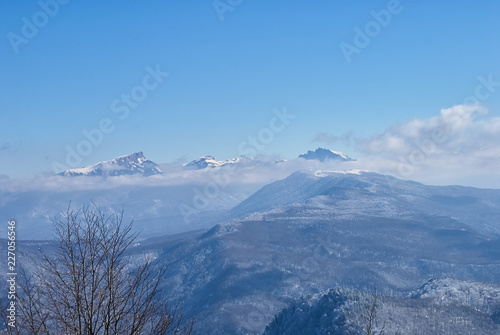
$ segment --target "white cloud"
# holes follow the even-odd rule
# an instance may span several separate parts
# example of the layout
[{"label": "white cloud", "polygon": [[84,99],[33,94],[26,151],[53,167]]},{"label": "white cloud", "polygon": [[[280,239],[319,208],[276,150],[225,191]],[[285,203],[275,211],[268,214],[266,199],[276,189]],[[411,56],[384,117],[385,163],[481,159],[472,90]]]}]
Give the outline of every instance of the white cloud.
[{"label": "white cloud", "polygon": [[442,184],[451,183],[500,188],[500,118],[488,116],[488,111],[484,106],[477,104],[472,105],[458,105],[446,109],[442,109],[440,115],[426,119],[414,119],[406,123],[393,125],[381,134],[377,134],[367,138],[358,138],[354,140],[358,150],[365,155],[357,161],[360,167],[369,168],[382,173],[389,173],[401,178],[418,180],[424,182]]}]

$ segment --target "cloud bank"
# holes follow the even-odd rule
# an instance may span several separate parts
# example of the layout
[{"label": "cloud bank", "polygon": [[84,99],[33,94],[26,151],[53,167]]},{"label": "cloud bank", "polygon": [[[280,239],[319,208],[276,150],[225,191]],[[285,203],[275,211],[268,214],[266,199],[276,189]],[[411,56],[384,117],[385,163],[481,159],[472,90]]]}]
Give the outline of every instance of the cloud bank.
[{"label": "cloud bank", "polygon": [[387,173],[403,179],[410,179],[433,184],[457,184],[484,187],[500,188],[500,117],[490,116],[488,110],[480,104],[458,105],[446,109],[442,109],[440,115],[425,119],[415,118],[408,122],[401,124],[395,124],[388,128],[382,133],[363,138],[355,137],[349,133],[343,136],[333,136],[326,134],[319,134],[316,139],[332,143],[343,141],[355,146],[362,156],[357,162],[358,167],[382,173]]}]

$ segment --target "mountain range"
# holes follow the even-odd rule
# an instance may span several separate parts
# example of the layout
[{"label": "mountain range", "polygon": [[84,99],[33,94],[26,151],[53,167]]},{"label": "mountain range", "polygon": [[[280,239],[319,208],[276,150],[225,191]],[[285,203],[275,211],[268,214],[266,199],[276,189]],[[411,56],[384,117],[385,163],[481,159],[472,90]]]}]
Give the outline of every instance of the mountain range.
[{"label": "mountain range", "polygon": [[[325,169],[292,171],[269,182],[254,182],[258,160],[243,159],[218,162],[212,156],[205,156],[174,171],[161,171],[158,166],[139,153],[96,164],[77,173],[54,177],[46,184],[59,183],[55,189],[30,191],[0,190],[0,215],[17,219],[20,240],[50,238],[50,218],[66,208],[70,199],[75,206],[90,199],[115,211],[125,208],[126,220],[135,219],[135,228],[142,231],[142,239],[128,253],[134,260],[146,254],[153,256],[157,266],[168,267],[163,288],[173,303],[183,307],[186,317],[194,319],[196,330],[204,334],[357,334],[366,326],[366,315],[375,296],[378,300],[376,331],[384,329],[389,333],[411,334],[419,330],[425,334],[495,334],[500,328],[500,190],[453,186],[432,186],[363,170],[329,170],[331,159],[322,159],[324,150],[317,150],[303,159],[317,161]],[[25,241],[22,257],[37,259],[39,254],[36,243]],[[135,174],[134,183],[114,184],[115,176]],[[334,160],[342,164],[349,160],[332,151]],[[266,165],[266,173],[281,169],[281,164]],[[247,171],[254,171],[250,183],[241,182]],[[187,221],[183,213],[188,207],[192,221]]]},{"label": "mountain range", "polygon": [[[146,159],[142,151],[119,157],[111,160],[99,162],[95,164],[80,168],[70,169],[58,174],[64,176],[105,176],[103,177],[126,175],[136,175],[149,176],[163,173],[158,164]],[[256,164],[254,165],[264,164],[268,165],[269,163],[243,156],[222,161],[217,161],[212,155],[207,155],[182,165],[186,169],[193,169],[198,170],[210,168],[217,168],[227,166]],[[351,161],[354,160],[341,152],[319,148],[314,151],[308,151],[307,153],[299,155],[299,158],[303,158],[307,160],[315,160],[320,162],[335,161]],[[284,162],[283,160],[275,160],[270,163],[277,164]]]}]

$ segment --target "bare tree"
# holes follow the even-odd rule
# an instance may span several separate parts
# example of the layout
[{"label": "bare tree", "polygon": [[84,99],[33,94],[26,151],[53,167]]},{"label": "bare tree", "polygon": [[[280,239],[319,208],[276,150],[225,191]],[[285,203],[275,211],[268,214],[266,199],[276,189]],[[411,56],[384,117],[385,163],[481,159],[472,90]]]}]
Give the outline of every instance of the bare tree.
[{"label": "bare tree", "polygon": [[192,330],[192,322],[185,323],[177,308],[169,309],[160,290],[160,284],[166,270],[155,265],[152,259],[145,257],[138,264],[130,265],[126,252],[139,234],[132,232],[132,223],[123,226],[123,212],[119,214],[110,214],[94,205],[75,211],[69,207],[61,217],[54,221],[56,240],[53,248],[42,252],[42,263],[33,275],[23,275],[19,297],[20,311],[17,334],[83,334],[87,335],[134,334],[190,334]]},{"label": "bare tree", "polygon": [[[377,308],[377,304],[378,296],[374,294],[371,306],[367,314],[367,323],[366,328],[363,332],[367,335],[376,335],[373,330],[375,325],[376,319]],[[385,324],[382,330],[377,334],[379,335],[383,335],[385,327]]]},{"label": "bare tree", "polygon": [[[385,322],[383,323],[382,328],[378,331],[374,330],[377,322],[377,312],[379,296],[375,294],[373,296],[372,303],[366,315],[367,319],[366,326],[363,332],[366,335],[383,335],[385,334],[386,324]],[[394,335],[399,335],[399,326],[398,329],[395,331]]]}]

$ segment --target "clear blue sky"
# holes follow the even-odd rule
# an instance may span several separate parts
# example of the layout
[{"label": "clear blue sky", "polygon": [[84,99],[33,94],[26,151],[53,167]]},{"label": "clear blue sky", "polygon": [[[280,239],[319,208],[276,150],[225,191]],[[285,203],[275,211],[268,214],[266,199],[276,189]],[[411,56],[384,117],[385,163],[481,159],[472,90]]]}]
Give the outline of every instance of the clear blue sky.
[{"label": "clear blue sky", "polygon": [[[479,76],[490,76],[500,82],[500,1],[400,1],[401,12],[391,16],[391,20],[347,63],[339,45],[343,42],[354,45],[355,27],[361,28],[374,19],[369,12],[387,10],[389,1],[276,1],[251,0],[237,1],[220,0],[233,10],[224,12],[222,21],[211,0],[115,1],[92,2],[74,0],[61,5],[53,17],[39,13],[42,9],[37,1],[6,0],[0,3],[0,173],[15,177],[28,177],[51,171],[53,161],[65,162],[66,146],[75,147],[84,137],[82,131],[97,128],[101,119],[111,119],[114,129],[81,161],[81,166],[137,151],[144,151],[147,157],[159,163],[195,158],[209,154],[224,159],[240,155],[238,144],[268,125],[273,116],[272,109],[285,107],[297,117],[261,151],[265,154],[278,153],[289,159],[323,144],[312,141],[318,133],[341,135],[349,131],[362,136],[381,132],[392,124],[405,122],[414,117],[425,119],[439,114],[440,109],[463,103],[464,99],[474,93]],[[142,83],[148,68],[157,66],[170,74],[122,120],[110,107],[114,101]],[[499,114],[500,89],[483,102],[495,116]],[[24,16],[31,24],[36,20],[40,26],[36,35],[28,38],[23,37]],[[13,47],[12,33],[26,39]],[[333,148],[357,156],[339,144]]]}]

